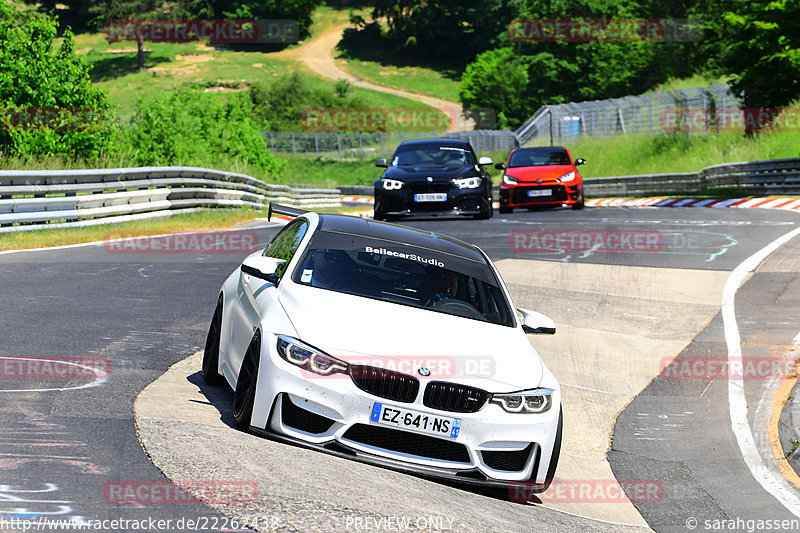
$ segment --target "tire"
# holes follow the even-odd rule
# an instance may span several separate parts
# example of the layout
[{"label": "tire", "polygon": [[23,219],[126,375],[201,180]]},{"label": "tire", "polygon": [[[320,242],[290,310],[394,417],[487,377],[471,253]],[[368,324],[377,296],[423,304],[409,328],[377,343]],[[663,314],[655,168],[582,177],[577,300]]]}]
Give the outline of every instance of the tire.
[{"label": "tire", "polygon": [[205,346],[202,365],[202,375],[206,383],[214,385],[222,383],[224,381],[222,376],[218,373],[219,361],[219,353],[221,334],[223,303],[223,296],[220,295],[209,329]]},{"label": "tire", "polygon": [[382,212],[376,211],[374,211],[373,218],[374,220],[381,221],[386,221],[387,219],[386,215]]},{"label": "tire", "polygon": [[585,202],[582,190],[581,192],[576,203],[571,206],[575,210],[579,210],[584,208],[585,206]]},{"label": "tire", "polygon": [[505,214],[512,213],[514,209],[513,207],[504,206],[500,206],[499,209],[499,213],[501,214]]},{"label": "tire", "polygon": [[484,220],[489,219],[491,218],[493,214],[493,210],[491,206],[491,204],[489,204],[489,208],[488,209],[484,209],[482,208],[479,214],[474,215],[473,218],[479,220]]},{"label": "tire", "polygon": [[249,429],[253,409],[254,401],[257,385],[257,381],[260,358],[261,342],[260,335],[257,333],[253,338],[248,348],[242,363],[233,397],[233,413],[236,426],[242,429]]}]

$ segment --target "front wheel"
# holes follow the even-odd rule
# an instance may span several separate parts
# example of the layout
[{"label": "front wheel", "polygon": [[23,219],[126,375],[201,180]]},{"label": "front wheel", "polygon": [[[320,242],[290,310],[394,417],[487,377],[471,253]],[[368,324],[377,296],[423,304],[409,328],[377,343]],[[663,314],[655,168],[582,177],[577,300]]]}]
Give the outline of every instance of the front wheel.
[{"label": "front wheel", "polygon": [[202,375],[205,381],[210,384],[218,384],[222,382],[222,376],[218,373],[219,359],[219,354],[221,334],[223,303],[223,296],[220,295],[212,320],[207,337],[203,358],[202,367]]},{"label": "front wheel", "polygon": [[582,190],[579,195],[578,199],[575,204],[571,205],[574,210],[579,210],[584,208],[585,206],[585,202]]},{"label": "front wheel", "polygon": [[237,381],[233,397],[233,413],[236,425],[240,428],[245,429],[249,429],[252,414],[256,390],[260,358],[260,335],[256,334],[250,344],[244,357]]},{"label": "front wheel", "polygon": [[505,206],[500,206],[499,209],[499,213],[502,214],[507,214],[512,213],[514,209],[513,207]]}]

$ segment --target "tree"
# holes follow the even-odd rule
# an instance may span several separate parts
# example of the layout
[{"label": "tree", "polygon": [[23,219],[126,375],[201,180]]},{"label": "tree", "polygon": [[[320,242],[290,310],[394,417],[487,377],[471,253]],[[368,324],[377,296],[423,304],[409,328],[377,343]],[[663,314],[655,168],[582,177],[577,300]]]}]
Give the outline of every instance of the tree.
[{"label": "tree", "polygon": [[[99,27],[110,21],[121,21],[149,19],[155,18],[158,9],[162,6],[162,2],[155,0],[92,0],[91,5],[88,9],[88,12],[96,17],[95,21]],[[144,62],[144,43],[141,34],[137,34],[137,48],[138,70],[143,71],[145,67]]]},{"label": "tree", "polygon": [[455,58],[461,58],[466,62],[472,59],[475,55],[499,44],[509,21],[518,13],[519,0],[475,0],[467,2],[460,0],[375,0],[372,15],[373,19],[386,18],[388,27],[387,37],[396,44],[427,56],[451,61]]},{"label": "tree", "polygon": [[[745,111],[745,134],[751,135],[769,126],[775,117],[777,109],[788,105],[800,97],[800,4],[795,0],[755,0],[748,2],[727,2],[706,6],[707,29],[717,37],[719,55],[718,64],[721,72],[735,76],[732,87],[742,98],[742,106]],[[715,16],[710,7],[723,8],[721,16]]]},{"label": "tree", "polygon": [[178,3],[177,9],[184,16],[193,18],[216,19],[229,18],[252,19],[290,19],[297,21],[301,37],[307,34],[312,21],[311,14],[318,6],[322,5],[324,0],[187,0],[183,0]]},{"label": "tree", "polygon": [[74,157],[90,157],[98,155],[109,146],[113,130],[109,124],[107,115],[109,108],[104,92],[94,87],[89,79],[89,68],[80,56],[74,54],[74,38],[70,31],[65,31],[61,46],[54,51],[57,23],[53,17],[30,11],[21,11],[0,1],[0,106],[4,113],[0,119],[0,146],[7,155],[44,155],[59,154]]}]

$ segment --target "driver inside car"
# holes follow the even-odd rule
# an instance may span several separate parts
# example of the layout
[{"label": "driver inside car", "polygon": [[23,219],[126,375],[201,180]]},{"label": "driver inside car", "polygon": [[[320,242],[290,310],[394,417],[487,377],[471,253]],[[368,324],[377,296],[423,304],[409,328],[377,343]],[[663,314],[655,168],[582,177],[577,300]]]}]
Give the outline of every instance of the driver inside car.
[{"label": "driver inside car", "polygon": [[425,306],[431,306],[441,301],[453,298],[455,298],[458,288],[458,275],[455,271],[446,270],[436,267],[432,267],[436,269],[430,278],[429,291],[430,296],[426,302]]}]

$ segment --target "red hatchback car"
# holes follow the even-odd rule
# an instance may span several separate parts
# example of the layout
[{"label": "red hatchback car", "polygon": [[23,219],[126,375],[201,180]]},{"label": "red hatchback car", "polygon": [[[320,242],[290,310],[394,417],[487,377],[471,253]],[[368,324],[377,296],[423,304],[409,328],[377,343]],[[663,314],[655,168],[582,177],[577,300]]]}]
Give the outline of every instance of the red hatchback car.
[{"label": "red hatchback car", "polygon": [[583,180],[576,167],[587,162],[580,158],[573,160],[569,152],[565,147],[546,146],[514,149],[510,154],[506,164],[498,163],[494,167],[505,170],[500,186],[500,213],[511,213],[516,206],[529,208],[565,205],[570,205],[576,210],[584,207]]}]

